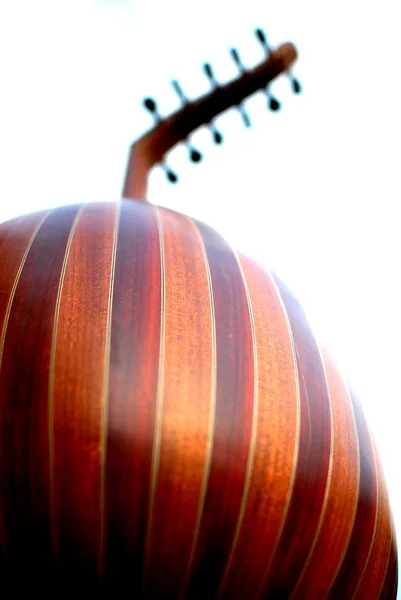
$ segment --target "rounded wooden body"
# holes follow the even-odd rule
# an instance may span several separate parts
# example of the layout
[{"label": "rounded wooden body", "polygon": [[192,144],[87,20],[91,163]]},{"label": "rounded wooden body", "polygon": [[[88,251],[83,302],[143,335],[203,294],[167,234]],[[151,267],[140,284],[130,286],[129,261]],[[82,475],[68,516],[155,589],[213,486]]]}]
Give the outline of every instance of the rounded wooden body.
[{"label": "rounded wooden body", "polygon": [[244,256],[237,255],[220,235],[204,224],[146,202],[126,202],[70,206],[18,218],[0,225],[0,566],[3,598],[22,588],[50,592],[56,597],[65,592],[109,593],[111,597],[222,599],[395,599],[397,574],[395,537],[383,474],[372,438],[359,403],[315,339],[299,304],[278,279]]}]

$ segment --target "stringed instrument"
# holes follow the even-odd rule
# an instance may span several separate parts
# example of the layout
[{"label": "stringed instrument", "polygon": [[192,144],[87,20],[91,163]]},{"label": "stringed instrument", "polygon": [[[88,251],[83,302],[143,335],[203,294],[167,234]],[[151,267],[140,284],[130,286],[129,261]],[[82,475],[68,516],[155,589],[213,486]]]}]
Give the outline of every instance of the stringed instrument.
[{"label": "stringed instrument", "polygon": [[0,225],[0,547],[1,593],[5,599],[27,592],[64,598],[78,592],[94,597],[221,599],[395,599],[397,588],[397,558],[395,533],[381,464],[359,401],[315,337],[299,304],[278,277],[236,251],[208,225],[145,201],[148,171],[161,161],[171,182],[178,177],[167,165],[166,155],[178,142],[186,140],[191,160],[199,162],[202,154],[187,140],[194,130],[207,123],[217,145],[223,141],[213,119],[231,106],[238,106],[246,125],[250,123],[242,102],[250,95],[264,89],[272,111],[281,107],[268,89],[272,79],[287,75],[296,94],[301,86],[289,70],[297,55],[292,43],[271,50],[261,29],[256,31],[267,58],[252,70],[244,70],[237,49],[231,51],[240,71],[237,79],[220,87],[209,64],[203,68],[212,85],[210,94],[189,103],[178,83],[173,84],[184,103],[180,111],[162,120],[153,99],[144,102],[155,117],[155,126],[131,147],[122,201],[71,205],[22,216]]}]

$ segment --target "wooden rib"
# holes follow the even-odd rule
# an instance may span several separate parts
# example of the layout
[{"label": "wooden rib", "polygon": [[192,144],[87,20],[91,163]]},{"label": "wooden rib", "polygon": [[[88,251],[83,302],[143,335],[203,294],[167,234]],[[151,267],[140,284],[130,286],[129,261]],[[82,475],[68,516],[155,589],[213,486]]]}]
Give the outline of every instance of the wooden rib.
[{"label": "wooden rib", "polygon": [[[10,230],[12,237],[9,246],[4,245],[2,249],[5,255],[2,261],[2,265],[5,270],[4,282],[1,282],[1,294],[0,299],[4,302],[7,298],[7,306],[4,315],[0,339],[0,370],[1,368],[5,337],[10,314],[13,300],[20,276],[30,249],[39,229],[50,213],[50,211],[43,213],[38,213],[29,218],[16,222],[16,227]],[[12,288],[8,291],[7,289],[10,283],[12,280]],[[17,236],[18,229],[21,229],[21,233]],[[0,318],[4,312],[0,311]],[[29,237],[25,238],[29,231]],[[11,274],[6,270],[11,270]],[[33,225],[33,231],[30,230]],[[23,249],[23,255],[20,254]]]},{"label": "wooden rib", "polygon": [[139,596],[141,592],[146,541],[151,478],[152,456],[155,423],[160,349],[162,288],[161,245],[156,208],[150,204],[122,201],[119,231],[117,243],[113,301],[110,361],[106,468],[105,533],[107,540],[103,585],[112,596],[124,595]]},{"label": "wooden rib", "polygon": [[164,362],[163,410],[160,427],[160,444],[157,479],[153,507],[152,527],[150,533],[148,568],[148,578],[145,584],[145,597],[154,598],[161,594],[167,597],[179,597],[185,577],[185,568],[192,550],[209,442],[213,372],[212,321],[210,307],[210,287],[205,260],[204,250],[198,233],[188,218],[170,211],[158,209],[164,241],[165,281],[164,337],[165,341]]},{"label": "wooden rib", "polygon": [[373,598],[380,598],[381,591],[383,587],[390,559],[392,539],[392,527],[391,516],[385,480],[383,470],[378,457],[375,445],[373,440],[373,444],[376,457],[377,479],[377,492],[378,496],[375,529],[372,539],[370,551],[367,558],[366,563],[353,596],[351,598],[360,598],[361,600],[370,596]]},{"label": "wooden rib", "polygon": [[396,543],[396,533],[393,521],[391,517],[392,532],[389,558],[387,568],[381,590],[378,596],[379,600],[395,600],[397,596],[398,580],[398,561]]},{"label": "wooden rib", "polygon": [[[368,552],[365,563],[359,578],[356,584],[355,589],[350,599],[353,600],[358,593],[370,559],[376,538],[379,513],[380,487],[379,489],[379,475],[377,465],[377,456],[375,447],[372,440],[374,463],[375,474],[376,478],[376,491],[375,514],[374,525],[371,539]],[[366,595],[361,595],[360,598],[366,598]],[[368,588],[370,593],[372,593],[372,590]]]},{"label": "wooden rib", "polygon": [[108,300],[105,350],[105,364],[103,381],[102,402],[101,447],[101,471],[100,494],[100,506],[99,561],[99,572],[102,579],[104,574],[105,552],[105,500],[106,492],[105,490],[107,441],[108,421],[108,410],[109,394],[110,372],[111,340],[112,318],[116,262],[117,244],[121,215],[121,203],[118,203],[116,212],[111,266],[110,281]]},{"label": "wooden rib", "polygon": [[377,595],[378,599],[382,598],[382,595],[383,589],[385,585],[387,574],[389,570],[390,563],[391,557],[391,549],[393,540],[394,532],[391,521],[391,518],[390,521],[390,540],[388,552],[387,562],[386,567],[379,591]]},{"label": "wooden rib", "polygon": [[325,596],[331,600],[335,600],[340,597],[352,597],[364,568],[370,549],[376,521],[377,501],[377,478],[373,446],[362,408],[351,390],[350,396],[354,412],[358,437],[360,464],[360,482],[356,513],[352,531],[343,561],[330,590]]},{"label": "wooden rib", "polygon": [[335,440],[334,437],[334,411],[328,379],[324,361],[321,352],[319,352],[327,390],[329,404],[330,414],[331,433],[330,434],[330,453],[329,466],[327,478],[326,487],[323,503],[320,516],[313,541],[312,542],[302,570],[290,596],[290,600],[292,600],[299,585],[308,567],[320,536],[327,509],[332,482]]},{"label": "wooden rib", "polygon": [[[361,477],[360,462],[360,451],[357,427],[356,422],[355,415],[349,392],[348,387],[346,389],[346,396],[350,403],[352,411],[354,430],[356,437],[356,444],[357,462],[352,465],[357,468],[357,476],[354,478],[357,483],[355,488],[356,494],[354,505],[354,507],[351,518],[349,522],[349,530],[336,568],[333,576],[325,591],[324,600],[328,597],[342,566],[347,553],[351,538],[354,528],[357,511]],[[349,430],[351,432],[351,426]],[[330,531],[329,533],[331,538]]]},{"label": "wooden rib", "polygon": [[247,465],[246,467],[245,478],[238,519],[230,551],[224,571],[220,583],[218,592],[216,596],[216,600],[221,597],[226,585],[228,576],[230,572],[240,533],[242,528],[248,500],[252,472],[254,467],[254,462],[258,421],[259,407],[259,388],[258,375],[259,371],[256,341],[255,324],[248,284],[240,261],[238,256],[236,256],[240,272],[246,295],[252,334],[253,357],[254,371],[254,391],[253,406],[252,425]]},{"label": "wooden rib", "polygon": [[[319,523],[325,495],[330,463],[331,437],[330,406],[324,371],[318,347],[300,305],[284,285],[274,276],[288,315],[294,338],[300,378],[301,404],[301,426],[299,455],[292,497],[280,539],[263,588],[263,595],[275,597],[289,597],[306,561],[309,549],[314,540]],[[309,493],[305,495],[305,486]]]},{"label": "wooden rib", "polygon": [[154,508],[158,473],[159,468],[160,456],[161,432],[163,411],[164,391],[165,343],[165,329],[166,317],[165,313],[166,299],[166,281],[165,258],[165,250],[163,232],[160,216],[160,212],[156,208],[156,214],[160,244],[161,280],[161,308],[159,369],[157,390],[157,394],[152,455],[152,460],[150,484],[150,492],[146,542],[143,579],[143,587],[145,589],[149,575],[149,568],[151,544],[151,537],[153,525]]},{"label": "wooden rib", "polygon": [[[38,583],[41,587],[51,579],[53,564],[50,541],[49,502],[49,451],[47,418],[48,378],[53,326],[53,317],[57,294],[57,288],[70,228],[77,210],[73,205],[51,211],[40,227],[31,246],[18,282],[9,319],[3,355],[3,369],[0,375],[0,402],[2,414],[0,440],[6,450],[5,459],[1,461],[2,496],[8,530],[11,562],[23,572],[33,587]],[[38,286],[38,273],[42,280]]]},{"label": "wooden rib", "polygon": [[[382,595],[383,597],[383,592],[386,593],[386,585],[387,581],[392,582],[392,587],[391,600],[396,600],[397,596],[398,586],[398,561],[395,535],[393,535],[392,545],[388,570],[385,582],[382,591]],[[393,534],[394,532],[394,526],[393,528]]]},{"label": "wooden rib", "polygon": [[210,414],[207,437],[206,453],[202,480],[193,538],[188,564],[181,591],[180,598],[184,597],[193,565],[199,534],[200,527],[205,501],[207,486],[209,479],[214,436],[216,401],[217,363],[216,354],[216,330],[214,304],[212,283],[209,263],[204,243],[194,221],[191,221],[196,230],[201,247],[206,269],[209,291],[209,297],[211,321],[211,347],[212,351],[211,362],[211,386],[210,409]]},{"label": "wooden rib", "polygon": [[[0,375],[3,367],[3,354],[8,324],[17,286],[28,255],[38,231],[50,213],[49,211],[32,214],[23,218],[18,218],[1,225],[0,256]],[[0,494],[0,543],[5,562],[10,560],[3,511],[3,501],[2,494]]]},{"label": "wooden rib", "polygon": [[266,572],[274,554],[285,520],[292,492],[298,455],[300,416],[299,412],[300,404],[299,385],[294,345],[286,312],[276,286],[268,273],[248,258],[241,256],[240,260],[249,291],[255,329],[255,339],[258,356],[258,416],[254,458],[245,511],[224,592],[224,598],[258,597]]},{"label": "wooden rib", "polygon": [[69,586],[79,575],[81,588],[88,589],[99,584],[100,504],[102,447],[103,383],[106,355],[107,328],[110,285],[117,207],[115,203],[95,203],[84,206],[72,240],[65,273],[58,317],[57,342],[55,346],[53,419],[54,425],[54,499],[58,533],[62,583]]},{"label": "wooden rib", "polygon": [[300,600],[304,598],[320,600],[328,593],[344,557],[349,541],[356,513],[359,485],[359,448],[354,415],[347,387],[342,380],[326,350],[322,352],[333,414],[332,426],[333,452],[332,469],[325,510],[322,514],[322,519],[308,557],[297,584],[292,593],[291,600]]},{"label": "wooden rib", "polygon": [[391,597],[391,600],[395,600],[397,599],[398,585],[398,573],[397,566],[395,567],[395,571],[394,584],[393,589]]},{"label": "wooden rib", "polygon": [[202,223],[196,223],[204,242],[211,272],[216,323],[216,355],[217,371],[216,394],[216,415],[210,473],[193,567],[187,593],[189,597],[215,597],[229,554],[234,535],[239,513],[247,466],[252,426],[254,383],[252,334],[246,295],[236,258],[228,244],[214,231]]},{"label": "wooden rib", "polygon": [[73,237],[84,206],[82,205],[78,210],[73,223],[71,227],[65,250],[60,276],[56,301],[52,334],[52,340],[49,364],[48,397],[48,418],[49,462],[49,481],[50,515],[51,541],[54,555],[57,563],[59,559],[58,530],[55,508],[54,469],[54,380],[55,358],[55,351],[56,347],[60,308],[60,304],[64,281],[66,269]]}]

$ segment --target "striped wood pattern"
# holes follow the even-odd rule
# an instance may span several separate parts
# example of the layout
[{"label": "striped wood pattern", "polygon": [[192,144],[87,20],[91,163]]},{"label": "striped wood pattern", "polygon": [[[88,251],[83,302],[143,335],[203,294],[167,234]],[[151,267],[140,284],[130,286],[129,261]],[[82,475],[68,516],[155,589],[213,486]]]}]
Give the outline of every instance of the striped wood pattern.
[{"label": "striped wood pattern", "polygon": [[28,589],[102,591],[138,598],[299,599],[395,599],[397,580],[397,558],[394,529],[381,465],[359,403],[313,335],[301,307],[281,281],[244,256],[240,256],[210,227],[179,214],[141,202],[69,206],[20,218],[0,225],[0,568],[4,590]]}]

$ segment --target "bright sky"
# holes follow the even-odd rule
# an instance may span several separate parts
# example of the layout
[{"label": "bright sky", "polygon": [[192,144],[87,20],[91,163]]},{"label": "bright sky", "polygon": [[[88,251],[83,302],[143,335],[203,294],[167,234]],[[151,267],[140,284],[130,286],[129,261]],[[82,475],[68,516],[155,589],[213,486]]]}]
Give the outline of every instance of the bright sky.
[{"label": "bright sky", "polygon": [[272,44],[293,40],[301,56],[294,70],[305,90],[301,98],[290,95],[288,79],[277,81],[272,88],[284,106],[279,114],[268,113],[262,93],[247,102],[254,129],[244,130],[240,116],[232,110],[217,121],[226,139],[223,148],[214,148],[207,129],[196,132],[192,141],[206,156],[201,166],[190,165],[184,145],[173,150],[168,161],[181,178],[179,186],[169,186],[159,168],[151,176],[149,196],[152,201],[209,221],[247,253],[273,268],[291,287],[305,307],[319,338],[329,346],[338,363],[359,393],[376,437],[387,475],[396,521],[401,525],[401,485],[399,479],[401,388],[399,375],[401,361],[400,210],[401,188],[399,173],[401,131],[398,29],[398,4],[397,0],[365,1],[283,0],[277,3],[255,0],[245,2],[169,0],[87,0],[3,2],[0,6],[0,222],[15,215],[63,203],[119,199],[129,143],[151,126],[151,117],[140,107],[143,95],[153,95],[166,116],[179,106],[169,80],[177,77],[190,98],[208,92],[208,83],[201,71],[202,61],[211,61],[221,82],[237,74],[227,49],[236,44],[247,67],[261,61],[263,52],[252,34],[256,26],[264,27]]}]

